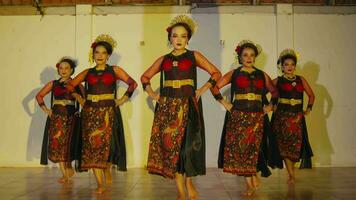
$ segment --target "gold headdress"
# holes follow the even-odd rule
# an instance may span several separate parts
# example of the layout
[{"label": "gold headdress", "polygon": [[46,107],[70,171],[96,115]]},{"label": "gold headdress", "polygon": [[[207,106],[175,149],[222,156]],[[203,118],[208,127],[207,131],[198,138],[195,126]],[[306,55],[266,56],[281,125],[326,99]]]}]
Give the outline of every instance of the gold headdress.
[{"label": "gold headdress", "polygon": [[197,28],[197,25],[194,20],[189,17],[185,15],[179,15],[174,18],[173,19],[170,23],[167,29],[166,28],[167,32],[171,32],[172,27],[176,24],[181,23],[187,24],[188,26],[191,30],[191,35],[192,35],[196,32]]},{"label": "gold headdress", "polygon": [[278,63],[276,64],[282,65],[281,60],[281,58],[287,55],[290,55],[295,57],[297,61],[300,60],[300,55],[292,49],[287,49],[283,50],[280,54],[278,59]]},{"label": "gold headdress", "polygon": [[254,41],[248,40],[243,40],[239,42],[235,50],[236,53],[238,54],[242,53],[239,51],[241,51],[241,47],[246,44],[251,44],[255,46],[258,52],[259,55],[262,51],[262,47],[258,44],[253,42]]},{"label": "gold headdress", "polygon": [[96,46],[98,42],[105,42],[109,43],[112,47],[114,49],[117,45],[117,43],[110,35],[106,34],[100,34],[95,40],[92,44],[91,47],[89,54],[89,62],[92,63],[94,62],[93,57],[93,50]]},{"label": "gold headdress", "polygon": [[71,67],[74,68],[77,66],[77,61],[71,57],[67,56],[63,56],[65,57],[60,58],[58,62],[56,64],[56,68],[59,68],[60,63],[61,63],[65,60],[69,60],[73,63],[70,63]]}]

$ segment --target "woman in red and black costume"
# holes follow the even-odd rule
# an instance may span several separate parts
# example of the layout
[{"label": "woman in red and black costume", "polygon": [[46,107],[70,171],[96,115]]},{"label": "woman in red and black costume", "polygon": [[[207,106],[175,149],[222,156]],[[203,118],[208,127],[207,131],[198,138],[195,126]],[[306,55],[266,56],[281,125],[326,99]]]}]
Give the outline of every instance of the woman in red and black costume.
[{"label": "woman in red and black costume", "polygon": [[[275,89],[269,76],[265,73],[254,66],[256,57],[261,52],[261,48],[256,44],[248,40],[244,40],[240,42],[235,50],[238,56],[238,60],[241,66],[225,74],[211,90],[214,96],[228,111],[225,119],[223,131],[221,139],[218,163],[218,167],[223,169],[224,172],[240,175],[245,177],[246,185],[246,190],[242,193],[248,196],[253,194],[254,190],[259,184],[256,174],[260,169],[263,173],[261,175],[266,176],[270,175],[266,162],[261,160],[261,147],[264,131],[265,114],[272,110],[272,103],[265,105],[267,101],[264,95],[269,92],[272,94],[272,102],[276,102],[278,95],[277,89]],[[219,89],[231,83],[231,101],[226,101],[219,92]],[[263,169],[260,165],[264,165]]]},{"label": "woman in red and black costume", "polygon": [[[312,109],[315,98],[313,91],[304,77],[294,74],[296,69],[297,59],[297,55],[293,49],[287,49],[282,51],[278,60],[278,65],[281,65],[282,75],[272,81],[278,90],[279,94],[278,104],[272,118],[272,131],[276,136],[280,154],[284,161],[289,175],[287,183],[290,184],[295,184],[295,178],[294,167],[295,163],[301,160],[300,168],[312,168],[311,158],[313,155],[311,147],[309,143],[307,130],[304,116],[308,114]],[[308,105],[306,111],[303,111],[303,97],[304,91],[308,96]]]},{"label": "woman in red and black costume", "polygon": [[[198,194],[192,182],[192,176],[203,175],[206,173],[205,159],[205,138],[202,108],[200,97],[206,90],[215,85],[217,80],[222,76],[219,70],[212,64],[199,52],[186,49],[188,42],[195,30],[195,25],[192,19],[183,15],[175,17],[167,29],[168,35],[168,39],[174,48],[172,52],[157,59],[144,73],[141,77],[141,81],[144,89],[150,97],[157,101],[149,146],[149,151],[147,168],[149,173],[161,175],[166,178],[175,179],[178,192],[178,199],[186,199],[186,188],[190,199],[197,199]],[[207,71],[211,76],[208,82],[204,84],[201,88],[197,89],[197,68]],[[150,85],[150,79],[159,72],[161,73],[160,89],[159,93],[153,91]]]},{"label": "woman in red and black costume", "polygon": [[[85,170],[92,169],[96,178],[98,187],[95,192],[100,193],[104,192],[103,181],[104,176],[106,185],[111,184],[112,180],[110,170],[112,164],[117,165],[119,170],[126,171],[126,154],[124,133],[122,119],[119,106],[129,100],[138,84],[120,67],[116,66],[109,66],[107,62],[117,43],[110,36],[102,34],[98,36],[92,46],[90,58],[94,59],[96,66],[85,70],[73,79],[68,85],[70,89],[85,81],[86,89],[86,99],[80,102],[83,106],[82,113],[82,142],[80,166],[80,170]],[[116,84],[117,80],[123,80],[128,86],[127,92],[119,99],[116,99]]]},{"label": "woman in red and black costume", "polygon": [[[36,100],[43,111],[48,115],[45,128],[42,146],[41,157],[40,163],[43,165],[47,165],[49,160],[55,163],[59,163],[60,169],[62,173],[62,178],[58,179],[58,183],[66,183],[70,182],[70,177],[74,176],[74,171],[70,163],[75,159],[75,147],[77,135],[79,134],[79,126],[80,120],[78,112],[79,108],[79,105],[76,101],[74,96],[84,96],[84,89],[80,84],[76,87],[72,95],[68,93],[65,87],[71,79],[71,75],[74,73],[76,65],[75,61],[68,57],[64,57],[56,64],[58,75],[61,77],[57,80],[54,80],[46,84],[39,92],[36,96]],[[47,108],[44,102],[44,97],[51,92],[51,108]]]}]

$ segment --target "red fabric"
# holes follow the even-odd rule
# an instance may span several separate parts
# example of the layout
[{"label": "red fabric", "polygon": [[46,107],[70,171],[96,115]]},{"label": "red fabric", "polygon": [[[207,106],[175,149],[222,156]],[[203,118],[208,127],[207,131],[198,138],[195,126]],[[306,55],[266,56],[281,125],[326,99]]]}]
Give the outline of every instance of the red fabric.
[{"label": "red fabric", "polygon": [[55,87],[53,91],[54,91],[54,95],[56,96],[60,96],[66,93],[67,90],[65,88],[58,86],[56,87]]},{"label": "red fabric", "polygon": [[236,81],[236,83],[239,87],[243,88],[247,88],[249,86],[250,82],[248,78],[244,76],[238,76],[235,81]]},{"label": "red fabric", "polygon": [[116,81],[114,76],[110,73],[104,73],[102,76],[102,80],[105,85],[110,85],[115,81]]},{"label": "red fabric", "polygon": [[89,84],[92,85],[96,84],[99,79],[97,76],[90,74],[89,74],[87,78]]},{"label": "red fabric", "polygon": [[164,71],[169,71],[172,67],[173,65],[173,61],[169,59],[168,59],[164,60],[164,61],[162,66]]},{"label": "red fabric", "polygon": [[281,85],[281,88],[285,91],[291,91],[293,89],[293,85],[289,83],[285,83]]},{"label": "red fabric", "polygon": [[185,71],[189,70],[190,68],[193,64],[191,60],[187,59],[181,59],[183,60],[179,61],[178,66],[180,70]]},{"label": "red fabric", "polygon": [[256,87],[259,89],[262,89],[264,86],[264,81],[259,79],[255,80],[254,79],[253,83],[255,86]]},{"label": "red fabric", "polygon": [[87,78],[89,84],[92,85],[96,84],[100,79],[105,85],[110,85],[115,81],[115,77],[111,74],[109,73],[105,73],[99,76],[96,76],[92,74],[89,74]]},{"label": "red fabric", "polygon": [[300,83],[298,83],[295,87],[295,89],[299,92],[303,92],[304,90],[304,88],[302,84]]}]

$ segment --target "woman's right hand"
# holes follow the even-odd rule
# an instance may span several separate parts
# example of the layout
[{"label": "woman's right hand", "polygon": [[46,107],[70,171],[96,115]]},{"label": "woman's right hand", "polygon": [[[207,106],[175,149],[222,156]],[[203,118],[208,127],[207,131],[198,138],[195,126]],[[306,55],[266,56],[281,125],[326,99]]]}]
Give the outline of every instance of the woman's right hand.
[{"label": "woman's right hand", "polygon": [[156,92],[152,92],[149,96],[154,100],[158,102],[160,97],[160,94]]},{"label": "woman's right hand", "polygon": [[51,119],[52,116],[52,109],[46,109],[45,112]]},{"label": "woman's right hand", "polygon": [[224,107],[227,111],[231,112],[233,105],[232,103],[226,101],[222,101],[224,102],[222,103]]}]

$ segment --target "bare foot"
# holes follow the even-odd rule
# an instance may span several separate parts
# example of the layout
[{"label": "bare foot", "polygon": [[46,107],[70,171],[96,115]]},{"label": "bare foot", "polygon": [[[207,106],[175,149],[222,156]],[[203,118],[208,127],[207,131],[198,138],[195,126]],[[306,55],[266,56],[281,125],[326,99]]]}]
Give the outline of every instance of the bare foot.
[{"label": "bare foot", "polygon": [[74,168],[68,168],[67,171],[68,169],[68,174],[69,178],[73,177],[75,173],[73,169]]},{"label": "bare foot", "polygon": [[247,196],[252,196],[254,194],[254,190],[252,189],[248,189],[244,191],[243,190],[242,195]]},{"label": "bare foot", "polygon": [[64,177],[60,178],[57,180],[58,183],[63,184],[67,182],[67,179]]},{"label": "bare foot", "polygon": [[254,193],[254,188],[249,186],[250,185],[246,184],[246,190],[242,192],[242,195],[247,196],[252,196]]},{"label": "bare foot", "polygon": [[291,176],[289,176],[289,178],[287,182],[288,185],[294,185],[295,183],[295,177]]},{"label": "bare foot", "polygon": [[113,181],[112,179],[112,175],[110,171],[108,170],[103,171],[106,173],[104,173],[105,175],[105,181],[106,185],[111,185]]},{"label": "bare foot", "polygon": [[103,187],[98,187],[95,191],[96,194],[103,194],[105,190]]},{"label": "bare foot", "polygon": [[189,199],[192,200],[196,200],[198,197],[198,193],[196,189],[191,180],[189,181],[187,181],[186,185],[188,193]]},{"label": "bare foot", "polygon": [[252,176],[252,183],[254,188],[257,189],[260,185],[260,180],[258,176]]},{"label": "bare foot", "polygon": [[185,196],[179,195],[178,194],[177,200],[185,200],[186,199]]}]

